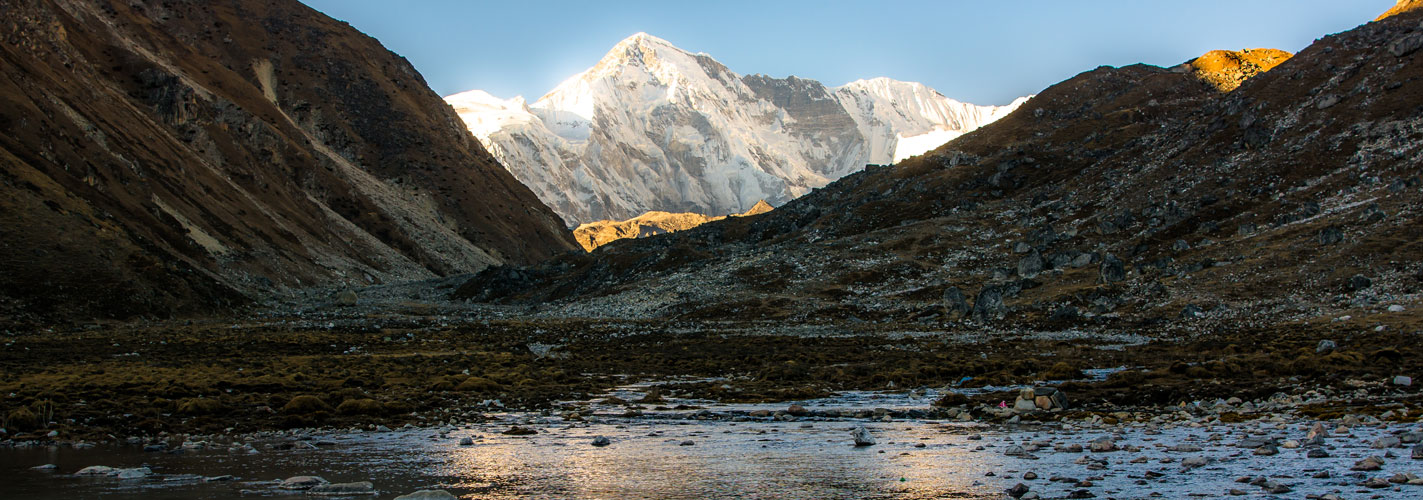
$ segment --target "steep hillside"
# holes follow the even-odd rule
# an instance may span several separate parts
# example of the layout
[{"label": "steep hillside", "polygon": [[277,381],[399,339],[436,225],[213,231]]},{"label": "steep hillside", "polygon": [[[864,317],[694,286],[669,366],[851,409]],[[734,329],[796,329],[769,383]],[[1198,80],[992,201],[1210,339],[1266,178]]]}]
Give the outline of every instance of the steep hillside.
[{"label": "steep hillside", "polygon": [[831,88],[813,80],[736,74],[707,54],[692,54],[656,37],[640,33],[618,43],[593,68],[572,77],[531,105],[520,98],[501,100],[477,90],[446,97],[478,138],[521,180],[572,225],[599,220],[621,220],[652,210],[721,215],[745,211],[761,199],[776,206],[872,163],[887,163],[920,153],[1011,112],[1022,100],[1003,106],[980,106],[954,101],[921,84],[878,78]]},{"label": "steep hillside", "polygon": [[1236,328],[1345,317],[1342,326],[1407,328],[1423,291],[1423,187],[1419,165],[1423,165],[1423,14],[1414,10],[1321,39],[1295,56],[1225,93],[1190,72],[1142,65],[1091,70],[1043,91],[1011,115],[916,159],[851,175],[761,216],[722,221],[666,236],[622,242],[587,256],[569,256],[554,265],[521,270],[495,269],[468,283],[457,296],[506,302],[553,301],[550,314],[691,318],[757,318],[803,322],[860,321],[986,322],[1012,326],[1148,325],[1179,321]]},{"label": "steep hillside", "polygon": [[406,61],[355,30],[291,0],[187,2],[83,0],[3,1],[0,94],[0,295],[0,314],[62,317],[160,315],[222,307],[283,288],[344,283],[361,284],[475,271],[492,264],[528,264],[575,247],[556,216],[511,176],[468,134],[462,123]]},{"label": "steep hillside", "polygon": [[[657,211],[651,211],[634,218],[622,221],[614,221],[608,220],[582,224],[574,230],[574,237],[583,248],[590,252],[599,247],[620,239],[641,238],[690,229],[707,223],[724,219],[729,216],[710,216],[693,213],[672,213]],[[743,217],[769,212],[774,208],[764,201],[760,201],[748,211],[730,216]]]}]

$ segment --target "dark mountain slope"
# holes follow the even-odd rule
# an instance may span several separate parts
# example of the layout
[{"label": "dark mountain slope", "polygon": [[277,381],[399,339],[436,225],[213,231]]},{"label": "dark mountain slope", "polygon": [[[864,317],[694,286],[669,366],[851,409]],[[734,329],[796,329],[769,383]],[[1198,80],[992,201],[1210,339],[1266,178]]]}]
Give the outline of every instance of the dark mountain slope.
[{"label": "dark mountain slope", "polygon": [[1101,67],[1049,88],[1005,119],[900,165],[855,174],[762,216],[718,222],[676,234],[608,245],[594,255],[570,257],[537,269],[493,269],[462,288],[460,296],[516,302],[559,300],[562,313],[737,319],[760,317],[814,322],[836,319],[941,321],[964,316],[1019,325],[1142,322],[1203,318],[1237,325],[1270,324],[1415,302],[1423,285],[1420,166],[1423,162],[1423,30],[1420,12],[1409,12],[1322,39],[1278,66],[1222,93],[1187,67]]},{"label": "dark mountain slope", "polygon": [[527,264],[576,247],[558,219],[481,148],[453,113],[406,61],[352,28],[293,1],[222,0],[210,1],[4,0],[1,10],[0,156],[0,312],[61,316],[161,314],[209,309],[285,287],[378,282],[475,271],[492,264]]}]

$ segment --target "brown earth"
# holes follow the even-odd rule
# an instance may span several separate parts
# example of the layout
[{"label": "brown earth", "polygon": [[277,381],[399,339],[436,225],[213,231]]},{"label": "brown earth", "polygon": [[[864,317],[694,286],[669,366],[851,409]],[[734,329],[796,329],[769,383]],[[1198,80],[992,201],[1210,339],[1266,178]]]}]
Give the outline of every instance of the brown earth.
[{"label": "brown earth", "polygon": [[[694,213],[672,213],[660,211],[649,211],[634,218],[621,221],[606,220],[582,224],[574,230],[574,238],[586,251],[591,252],[599,247],[620,239],[640,238],[690,229],[706,223],[724,219],[729,216],[710,216]],[[750,209],[742,213],[729,215],[731,217],[742,217],[760,214],[774,210],[765,200],[760,200]]]},{"label": "brown earth", "polygon": [[33,322],[56,318],[158,316],[215,311],[283,290],[333,284],[362,285],[476,271],[494,264],[528,264],[576,247],[557,217],[512,177],[468,134],[454,113],[405,60],[354,29],[293,1],[224,0],[207,2],[40,0],[0,2],[0,67],[0,274],[0,322]]},{"label": "brown earth", "polygon": [[[915,325],[895,324],[806,329],[780,323],[736,323],[482,320],[448,325],[439,309],[420,314],[367,316],[334,311],[319,320],[269,317],[242,322],[180,323],[94,327],[8,336],[0,357],[0,422],[14,439],[40,439],[52,429],[64,440],[193,433],[237,433],[286,428],[479,420],[485,411],[501,411],[483,402],[494,398],[513,408],[558,408],[558,401],[586,399],[618,384],[678,377],[722,377],[717,382],[672,382],[661,385],[661,395],[741,402],[775,402],[827,396],[838,391],[1031,383],[1075,374],[1086,368],[1127,367],[1103,381],[1060,384],[1072,399],[1073,412],[1032,418],[1080,417],[1083,412],[1139,411],[1155,415],[1168,405],[1220,398],[1264,399],[1276,394],[1332,393],[1332,402],[1311,408],[1315,412],[1366,411],[1373,407],[1407,407],[1415,420],[1422,400],[1401,398],[1382,381],[1396,373],[1417,373],[1423,366],[1423,348],[1404,332],[1359,336],[1352,324],[1284,325],[1276,329],[1226,329],[1200,334],[1165,328],[1145,337],[1134,331],[1104,331],[1087,336],[967,329],[903,335]],[[972,404],[992,405],[1012,395],[989,393],[964,401],[978,418],[993,418]],[[1320,337],[1338,340],[1338,350],[1320,353],[1314,348]]]}]

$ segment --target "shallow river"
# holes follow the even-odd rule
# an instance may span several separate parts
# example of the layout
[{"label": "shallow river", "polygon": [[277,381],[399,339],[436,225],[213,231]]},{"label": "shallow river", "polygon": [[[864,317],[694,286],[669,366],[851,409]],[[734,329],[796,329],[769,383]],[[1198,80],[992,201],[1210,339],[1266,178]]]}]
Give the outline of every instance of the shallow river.
[{"label": "shallow river", "polygon": [[[1417,426],[1357,427],[1328,439],[1329,458],[1305,458],[1306,449],[1280,449],[1276,456],[1260,456],[1234,445],[1245,436],[1303,439],[1308,422],[1239,424],[1150,430],[1143,426],[1062,429],[1057,426],[989,427],[968,423],[915,420],[809,419],[788,422],[687,419],[698,410],[651,412],[640,418],[594,416],[590,422],[565,421],[557,416],[504,414],[499,421],[460,427],[414,428],[380,432],[337,432],[301,435],[296,448],[278,451],[269,446],[295,438],[255,441],[257,455],[231,451],[226,447],[173,454],[128,447],[0,449],[0,499],[145,498],[161,499],[230,498],[292,494],[276,488],[277,481],[295,475],[318,475],[333,482],[372,481],[384,499],[421,489],[442,488],[465,498],[668,499],[745,498],[819,499],[830,498],[1004,498],[1003,491],[1021,481],[1044,498],[1061,498],[1083,489],[1101,498],[1223,496],[1233,487],[1253,498],[1275,498],[1261,488],[1236,482],[1242,476],[1267,476],[1294,489],[1280,499],[1336,492],[1345,497],[1423,498],[1423,485],[1371,490],[1358,485],[1366,478],[1423,472],[1423,461],[1410,461],[1408,449],[1376,450],[1367,445],[1379,436],[1413,429]],[[810,410],[926,407],[932,396],[857,394],[805,403]],[[1081,444],[1116,433],[1118,446],[1135,445],[1141,451],[1056,452],[1048,445],[1026,457],[1004,456],[1009,445],[1048,441],[1054,444]],[[153,475],[140,479],[75,477],[74,472],[91,465],[151,468]],[[1360,458],[1393,452],[1379,472],[1353,472],[1348,469]],[[853,447],[849,431],[860,424],[871,430],[878,445]],[[499,434],[516,423],[539,430],[532,437]],[[707,406],[718,413],[785,406]],[[1200,456],[1210,460],[1204,467],[1182,468],[1182,459]],[[1181,453],[1164,449],[1177,444],[1198,444],[1202,451]],[[1091,481],[1091,485],[1048,480],[1054,476]],[[610,438],[605,448],[590,445],[597,434]],[[604,406],[597,415],[616,415],[622,410]],[[1331,471],[1331,478],[1312,478],[1317,471]],[[31,470],[31,466],[54,464],[53,470]],[[1029,471],[1040,476],[1033,481],[1022,478]],[[475,444],[460,446],[462,437],[470,437]],[[232,476],[231,480],[209,481],[214,476]]]}]

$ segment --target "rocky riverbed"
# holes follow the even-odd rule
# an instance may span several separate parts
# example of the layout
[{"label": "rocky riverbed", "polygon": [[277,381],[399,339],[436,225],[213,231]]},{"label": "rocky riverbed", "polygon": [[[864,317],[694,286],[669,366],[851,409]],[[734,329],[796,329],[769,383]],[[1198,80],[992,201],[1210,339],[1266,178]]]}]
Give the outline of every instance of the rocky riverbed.
[{"label": "rocky riverbed", "polygon": [[[657,396],[656,386],[636,385],[616,389],[591,400],[563,402],[563,411],[489,413],[478,422],[449,421],[420,427],[273,431],[239,435],[171,437],[155,447],[29,445],[0,450],[0,470],[8,479],[0,491],[7,498],[67,498],[105,495],[153,498],[217,498],[325,493],[389,498],[429,489],[465,498],[1164,498],[1242,496],[1261,498],[1405,498],[1423,495],[1423,426],[1356,415],[1324,420],[1301,416],[1292,401],[1214,402],[1167,408],[1150,418],[1109,421],[1099,416],[1042,422],[1021,420],[1022,411],[1003,421],[923,418],[938,393],[852,393],[782,406],[725,404],[672,398],[632,415],[621,401]],[[1262,409],[1237,422],[1223,421],[1221,409],[1248,405]],[[856,446],[858,432],[873,444]]]}]

